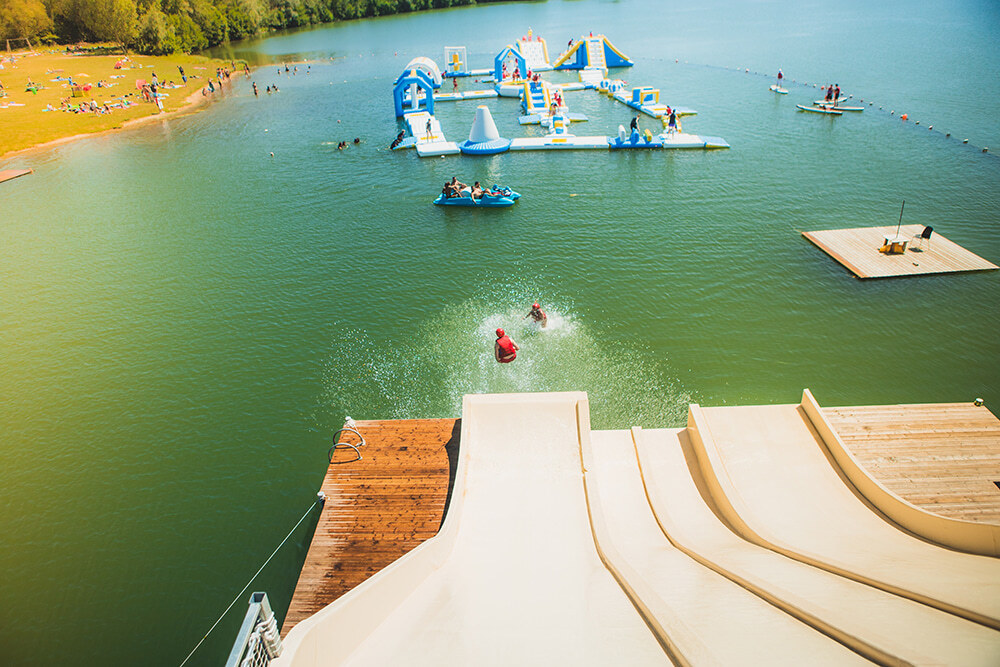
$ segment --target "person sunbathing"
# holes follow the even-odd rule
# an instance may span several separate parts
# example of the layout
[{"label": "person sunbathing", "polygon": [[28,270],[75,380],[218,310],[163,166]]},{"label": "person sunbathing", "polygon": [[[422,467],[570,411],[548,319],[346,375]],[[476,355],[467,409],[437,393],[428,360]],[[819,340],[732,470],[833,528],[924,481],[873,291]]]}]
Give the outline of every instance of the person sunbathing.
[{"label": "person sunbathing", "polygon": [[472,198],[477,199],[483,196],[484,192],[478,181],[475,181],[474,185],[472,186],[471,193]]}]

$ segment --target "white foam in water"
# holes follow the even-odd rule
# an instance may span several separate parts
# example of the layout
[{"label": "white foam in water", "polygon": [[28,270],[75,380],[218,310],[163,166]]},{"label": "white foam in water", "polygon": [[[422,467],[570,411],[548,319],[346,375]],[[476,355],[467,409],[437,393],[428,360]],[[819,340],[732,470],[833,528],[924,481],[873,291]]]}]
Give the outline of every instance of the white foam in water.
[{"label": "white foam in water", "polygon": [[[589,392],[594,428],[659,427],[681,425],[690,397],[661,377],[665,366],[641,351],[602,340],[569,310],[541,302],[549,318],[545,329],[526,316],[534,297],[519,295],[502,304],[473,300],[447,307],[417,327],[417,334],[378,350],[363,334],[336,341],[327,372],[326,402],[346,414],[368,419],[460,416],[462,397],[468,393],[491,393],[583,390]],[[498,327],[502,327],[521,348],[514,363],[498,364],[492,353]]]}]

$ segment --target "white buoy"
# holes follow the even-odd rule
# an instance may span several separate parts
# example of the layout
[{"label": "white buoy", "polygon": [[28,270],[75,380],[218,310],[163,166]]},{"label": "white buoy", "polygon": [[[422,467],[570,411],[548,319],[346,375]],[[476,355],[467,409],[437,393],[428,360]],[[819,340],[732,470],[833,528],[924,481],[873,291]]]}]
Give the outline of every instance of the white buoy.
[{"label": "white buoy", "polygon": [[491,114],[489,108],[484,105],[480,105],[477,109],[474,121],[470,132],[468,141],[471,143],[481,143],[501,138]]}]

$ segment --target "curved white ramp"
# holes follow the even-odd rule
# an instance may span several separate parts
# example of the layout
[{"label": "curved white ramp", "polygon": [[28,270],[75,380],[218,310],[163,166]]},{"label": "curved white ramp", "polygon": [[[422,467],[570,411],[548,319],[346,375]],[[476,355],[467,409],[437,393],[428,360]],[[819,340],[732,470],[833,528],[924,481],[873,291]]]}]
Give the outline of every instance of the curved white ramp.
[{"label": "curved white ramp", "polygon": [[463,411],[460,461],[449,511],[442,532],[292,630],[285,641],[285,652],[273,665],[663,665],[671,664],[662,646],[598,557],[590,527],[583,483],[578,412],[588,424],[588,401],[585,393],[465,396]]},{"label": "curved white ramp", "polygon": [[996,628],[1000,628],[1000,560],[950,551],[919,540],[889,523],[859,499],[831,465],[816,433],[808,426],[797,405],[709,408],[690,406],[688,431],[698,454],[699,465],[717,505],[733,528],[748,540],[835,573]]},{"label": "curved white ramp", "polygon": [[699,486],[704,487],[686,433],[675,429],[632,429],[648,500],[660,526],[672,543],[702,563],[752,591],[768,601],[880,664],[976,666],[986,667],[1000,664],[1000,632],[921,604],[805,564],[746,541],[731,532],[712,510]]},{"label": "curved white ramp", "polygon": [[870,664],[863,658],[697,562],[670,544],[656,523],[644,494],[631,433],[627,431],[592,432],[590,447],[583,441],[587,491],[599,546],[610,569],[615,572],[634,601],[653,619],[654,629],[661,634],[680,664],[701,665],[767,664],[772,665],[837,665]]}]

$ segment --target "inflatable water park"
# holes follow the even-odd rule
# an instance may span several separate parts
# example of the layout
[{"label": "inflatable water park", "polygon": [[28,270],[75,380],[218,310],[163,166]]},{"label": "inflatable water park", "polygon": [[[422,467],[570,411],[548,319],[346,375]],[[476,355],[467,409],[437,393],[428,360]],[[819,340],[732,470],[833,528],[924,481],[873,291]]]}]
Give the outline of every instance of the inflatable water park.
[{"label": "inflatable water park", "polygon": [[[413,147],[421,158],[451,155],[491,155],[509,151],[587,149],[618,150],[641,149],[723,149],[731,146],[721,137],[684,133],[679,118],[696,115],[695,109],[670,105],[661,99],[660,90],[649,86],[628,86],[623,80],[609,77],[609,70],[630,67],[635,64],[602,34],[591,33],[571,42],[563,53],[550,63],[547,42],[529,32],[497,52],[491,67],[475,69],[469,67],[466,46],[445,46],[443,66],[428,57],[414,57],[394,81],[392,90],[395,115],[406,127],[391,147],[394,151]],[[489,98],[519,99],[518,121],[520,125],[539,125],[547,131],[543,136],[501,137],[489,107],[481,103],[477,108],[466,141],[448,140],[435,113],[435,104]],[[591,91],[605,95],[637,112],[662,121],[663,131],[657,134],[647,130],[640,132],[635,123],[628,130],[621,124],[614,135],[579,135],[572,131],[573,125],[589,120],[585,115],[570,111],[565,93]],[[579,80],[559,83],[544,79],[542,72],[575,70]],[[478,81],[492,86],[478,90],[458,90],[457,80],[475,76]],[[450,78],[452,93],[442,88]]]}]

